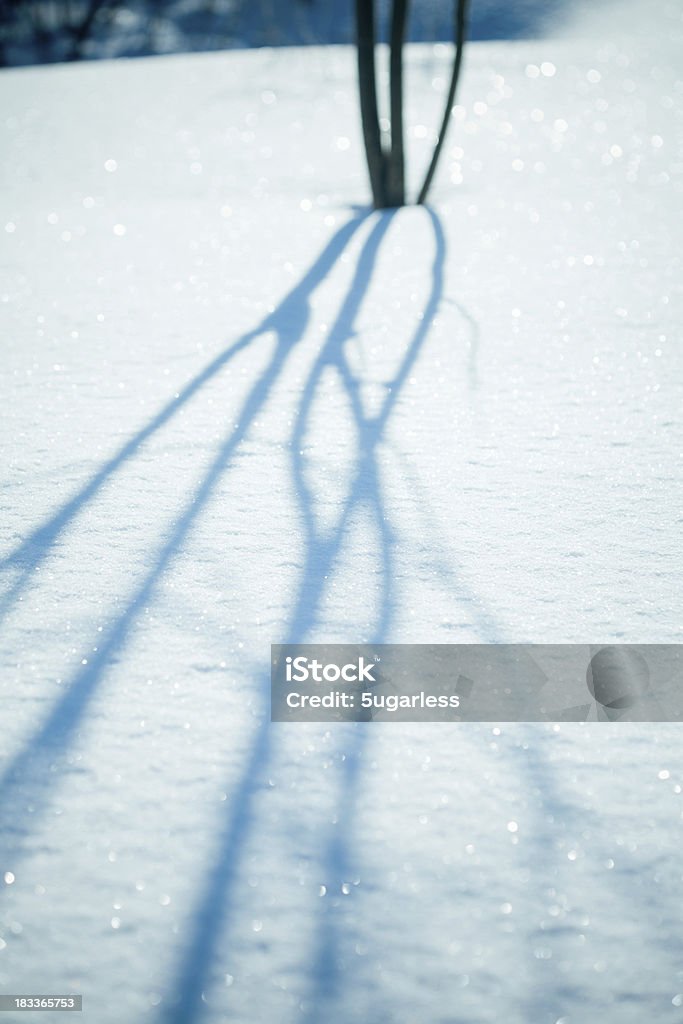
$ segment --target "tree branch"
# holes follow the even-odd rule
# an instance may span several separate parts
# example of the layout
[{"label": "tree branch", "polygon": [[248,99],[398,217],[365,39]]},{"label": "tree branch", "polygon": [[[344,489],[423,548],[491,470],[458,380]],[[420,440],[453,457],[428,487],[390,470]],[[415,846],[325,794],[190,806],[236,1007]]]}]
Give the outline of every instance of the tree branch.
[{"label": "tree branch", "polygon": [[468,0],[456,0],[455,23],[455,54],[452,74],[442,122],[430,164],[417,200],[418,205],[424,204],[436,169],[451,117],[461,67],[466,34],[466,28]]}]

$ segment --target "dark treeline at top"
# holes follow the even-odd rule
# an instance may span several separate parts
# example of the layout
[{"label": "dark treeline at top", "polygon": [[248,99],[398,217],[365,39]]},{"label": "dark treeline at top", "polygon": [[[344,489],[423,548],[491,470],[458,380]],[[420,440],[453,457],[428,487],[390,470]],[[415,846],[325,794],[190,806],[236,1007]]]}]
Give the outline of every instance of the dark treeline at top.
[{"label": "dark treeline at top", "polygon": [[[248,47],[351,43],[354,39],[354,0],[0,0],[0,62],[11,65]],[[469,24],[469,39],[521,38],[542,35],[556,13],[569,7],[573,0],[471,0]],[[453,0],[412,0],[406,38],[411,41],[448,41],[452,40]],[[389,0],[378,0],[378,25],[387,25]]]}]

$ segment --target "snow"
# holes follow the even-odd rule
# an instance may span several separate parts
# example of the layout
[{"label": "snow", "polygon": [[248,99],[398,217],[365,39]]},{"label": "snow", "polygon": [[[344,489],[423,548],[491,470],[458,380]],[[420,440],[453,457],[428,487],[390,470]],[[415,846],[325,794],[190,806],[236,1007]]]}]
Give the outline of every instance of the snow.
[{"label": "snow", "polygon": [[[351,50],[342,47],[242,52],[5,72],[0,79],[3,363],[2,630],[3,763],[0,776],[1,992],[83,992],[84,1020],[190,1022],[534,1022],[679,1020],[683,977],[679,955],[681,754],[676,725],[446,726],[441,724],[271,725],[268,720],[269,643],[283,640],[426,643],[482,641],[677,643],[680,639],[680,287],[681,146],[677,39],[637,31],[610,43],[599,30],[566,40],[473,44],[431,208],[368,214]],[[413,193],[432,141],[449,56],[443,47],[409,50],[409,170]]]}]

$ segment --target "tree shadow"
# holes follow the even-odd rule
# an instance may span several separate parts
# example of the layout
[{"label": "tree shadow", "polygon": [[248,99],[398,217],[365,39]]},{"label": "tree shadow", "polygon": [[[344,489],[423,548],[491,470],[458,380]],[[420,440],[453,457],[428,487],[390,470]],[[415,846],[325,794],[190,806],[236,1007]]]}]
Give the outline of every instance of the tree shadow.
[{"label": "tree shadow", "polygon": [[[310,371],[302,393],[289,444],[291,474],[305,536],[304,563],[285,642],[301,642],[315,630],[322,601],[334,576],[335,562],[348,535],[355,510],[364,509],[375,523],[381,568],[376,619],[371,643],[384,643],[390,635],[396,603],[393,563],[394,532],[382,485],[377,455],[393,410],[423,345],[441,301],[446,247],[443,230],[436,214],[426,209],[436,239],[429,297],[394,377],[386,386],[386,395],[376,416],[367,415],[361,397],[362,378],[352,371],[346,349],[355,332],[354,323],[370,283],[380,244],[394,216],[393,212],[380,213],[362,248],[352,281],[327,340]],[[204,991],[209,984],[218,940],[230,930],[239,864],[253,820],[253,799],[273,754],[268,743],[269,725],[264,707],[262,724],[257,730],[250,755],[241,776],[217,849],[217,854],[191,918],[190,937],[174,974],[175,981],[160,1019],[166,1024],[192,1024],[202,1016]],[[317,1021],[340,992],[339,958],[345,910],[340,895],[353,873],[352,843],[359,781],[368,736],[366,723],[339,725],[342,770],[335,819],[325,844],[321,867],[329,896],[322,900],[310,960],[309,990],[305,998],[305,1021]],[[345,393],[358,437],[348,491],[332,527],[321,529],[316,512],[320,491],[306,482],[305,446],[312,409],[324,376],[330,369],[335,373]]]},{"label": "tree shadow", "polygon": [[92,502],[123,465],[137,455],[140,447],[160,430],[210,381],[240,353],[246,349],[258,338],[272,332],[278,337],[278,351],[274,359],[296,345],[304,336],[310,317],[309,298],[334,267],[353,236],[367,215],[368,210],[356,209],[353,217],[336,232],[300,281],[259,325],[220,353],[150,420],[126,441],[76,493],[52,513],[7,555],[0,559],[0,571],[14,572],[16,576],[0,599],[0,624],[30,585],[32,577],[49,556],[61,537],[74,522],[79,514]]},{"label": "tree shadow", "polygon": [[149,605],[163,576],[182,549],[198,519],[229,467],[237,450],[267,400],[291,352],[303,338],[310,318],[310,295],[334,267],[357,229],[366,218],[360,213],[344,224],[334,235],[302,279],[262,323],[220,354],[95,474],[88,483],[38,528],[4,561],[21,567],[19,576],[5,597],[5,603],[17,600],[37,567],[43,562],[62,533],[124,463],[238,353],[263,334],[273,332],[276,342],[269,362],[253,384],[231,429],[154,557],[152,565],[118,617],[111,622],[98,641],[96,653],[74,675],[44,721],[9,762],[0,778],[0,856],[6,864],[17,862],[23,842],[48,804],[50,793],[68,767],[64,757],[111,661],[123,651],[140,613]]},{"label": "tree shadow", "polygon": [[[395,376],[386,386],[387,394],[375,418],[365,415],[360,397],[361,380],[352,373],[345,350],[346,342],[353,337],[352,323],[348,330],[342,320],[338,332],[332,332],[309,378],[307,401],[303,402],[293,438],[293,474],[304,511],[312,548],[318,542],[312,508],[315,496],[306,488],[301,457],[307,416],[317,387],[327,366],[335,369],[347,393],[358,433],[358,474],[347,503],[366,502],[376,522],[381,545],[381,580],[382,596],[372,643],[388,642],[396,605],[392,552],[394,541],[390,510],[382,489],[376,450],[383,441],[391,414],[425,341],[443,295],[446,246],[442,226],[433,209],[425,208],[433,230],[435,247],[431,273],[431,290],[418,324]],[[304,1002],[304,1021],[308,1024],[327,1018],[331,1005],[338,998],[343,981],[340,964],[345,919],[351,910],[347,905],[360,898],[359,890],[349,884],[355,868],[351,842],[357,818],[357,800],[363,756],[369,740],[368,726],[357,726],[349,737],[350,747],[342,743],[344,748],[337,812],[327,840],[323,863],[326,893],[322,900],[310,958],[309,990]],[[337,530],[337,538],[341,541],[350,509],[344,506]],[[385,1014],[376,1009],[376,1018],[383,1018]]]},{"label": "tree shadow", "polygon": [[[70,769],[67,753],[111,662],[125,650],[139,616],[154,599],[161,580],[186,543],[193,528],[231,466],[240,445],[266,405],[292,351],[304,337],[310,320],[310,295],[334,267],[367,214],[362,211],[340,228],[302,279],[263,322],[219,355],[119,449],[73,497],[62,505],[0,564],[18,574],[0,605],[0,617],[18,600],[31,578],[84,509],[127,461],[219,372],[258,337],[271,332],[276,340],[270,359],[251,386],[223,441],[153,558],[150,568],[98,641],[98,650],[74,675],[44,721],[11,760],[0,779],[0,856],[8,867],[14,867],[54,791]],[[357,260],[354,275],[330,332],[307,377],[297,409],[289,443],[290,473],[304,535],[304,559],[284,642],[299,642],[316,630],[323,601],[356,514],[361,512],[373,523],[379,564],[379,590],[371,642],[384,643],[391,634],[397,602],[393,555],[396,542],[391,513],[383,488],[378,450],[387,443],[386,429],[442,300],[446,245],[437,214],[425,207],[435,240],[429,297],[375,415],[366,411],[363,399],[363,375],[354,371],[348,352],[355,321],[372,280],[376,260],[394,212],[376,213]],[[268,716],[269,678],[264,674],[254,680],[262,711],[232,791],[228,812],[216,838],[217,855],[207,873],[187,927],[189,935],[161,1014],[166,1024],[191,1024],[199,1018],[219,939],[230,935],[240,863],[255,822],[255,796],[273,756],[272,727]],[[342,388],[356,433],[347,493],[331,526],[322,529],[318,520],[320,488],[308,481],[305,451],[313,406],[327,373],[332,372]],[[341,768],[336,820],[321,850],[321,865],[330,893],[339,893],[353,869],[352,839],[357,811],[357,797],[368,736],[365,723],[340,725]],[[321,901],[308,980],[305,1018],[313,1024],[340,993],[340,950],[345,940],[345,908],[338,898]]]}]

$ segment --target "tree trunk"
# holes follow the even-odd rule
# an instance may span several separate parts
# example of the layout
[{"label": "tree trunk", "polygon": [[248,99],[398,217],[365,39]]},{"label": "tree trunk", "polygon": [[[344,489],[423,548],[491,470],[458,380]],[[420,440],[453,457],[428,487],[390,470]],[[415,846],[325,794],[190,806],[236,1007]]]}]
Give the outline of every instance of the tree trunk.
[{"label": "tree trunk", "polygon": [[405,204],[405,170],[403,124],[403,51],[408,11],[408,0],[394,0],[392,14],[390,41],[390,108],[391,146],[387,162],[386,185],[387,206],[398,207]]},{"label": "tree trunk", "polygon": [[375,33],[374,0],[356,0],[356,34],[361,117],[364,141],[374,208],[387,207],[385,159],[381,143],[378,112],[375,66]]}]

